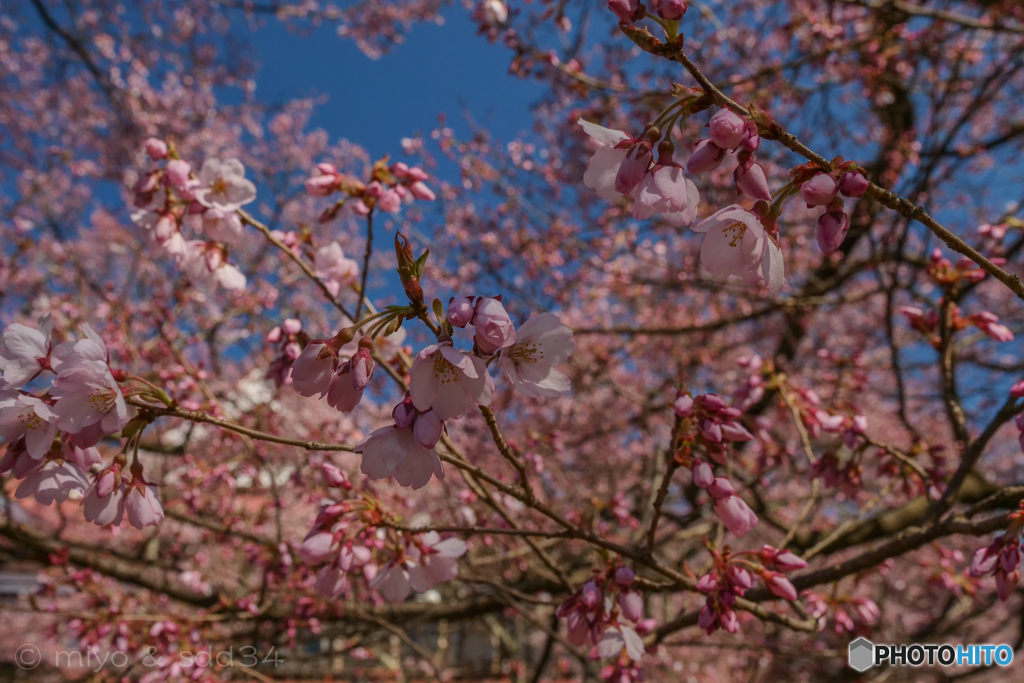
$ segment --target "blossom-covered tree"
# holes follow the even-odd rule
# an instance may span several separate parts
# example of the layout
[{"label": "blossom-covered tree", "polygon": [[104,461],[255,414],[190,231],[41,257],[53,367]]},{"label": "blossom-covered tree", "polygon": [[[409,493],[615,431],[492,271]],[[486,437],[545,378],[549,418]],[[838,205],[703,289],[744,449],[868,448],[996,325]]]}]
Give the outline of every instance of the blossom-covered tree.
[{"label": "blossom-covered tree", "polygon": [[[5,610],[0,661],[37,677],[85,674],[52,655],[71,650],[108,657],[87,672],[100,680],[407,680],[812,681],[847,676],[846,643],[862,634],[877,642],[1024,643],[1019,565],[1024,524],[1024,366],[1021,362],[1024,138],[1024,8],[1017,0],[539,1],[353,0],[342,7],[315,1],[29,0],[0,5],[0,409],[3,571],[35,579]],[[301,32],[330,29],[385,60],[408,29],[465,11],[484,40],[508,49],[510,74],[542,84],[531,133],[505,141],[476,126],[468,137],[443,122],[426,136],[401,130],[401,160],[310,127],[314,101],[296,99],[270,109],[253,96],[259,74],[238,47],[271,21]],[[966,666],[868,671],[864,680],[1007,680],[1006,670]]]}]

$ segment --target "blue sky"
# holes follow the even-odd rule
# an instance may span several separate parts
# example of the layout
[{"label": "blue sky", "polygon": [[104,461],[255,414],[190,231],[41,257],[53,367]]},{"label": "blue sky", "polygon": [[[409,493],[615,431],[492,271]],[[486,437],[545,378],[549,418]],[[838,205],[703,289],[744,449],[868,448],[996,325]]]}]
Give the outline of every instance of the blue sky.
[{"label": "blue sky", "polygon": [[457,7],[446,10],[444,24],[415,24],[406,35],[406,41],[377,61],[364,56],[351,40],[338,37],[333,28],[325,26],[307,36],[294,33],[277,21],[269,21],[251,37],[261,67],[257,75],[257,97],[263,102],[276,103],[311,95],[327,95],[328,101],[318,108],[312,126],[326,129],[334,139],[344,137],[366,148],[372,157],[400,153],[400,139],[418,132],[427,133],[436,126],[438,113],[448,114],[448,124],[457,130],[461,129],[463,103],[477,121],[486,126],[499,138],[507,140],[531,127],[529,106],[543,91],[538,83],[508,75],[509,51],[501,44],[491,44],[477,32],[466,11]]}]

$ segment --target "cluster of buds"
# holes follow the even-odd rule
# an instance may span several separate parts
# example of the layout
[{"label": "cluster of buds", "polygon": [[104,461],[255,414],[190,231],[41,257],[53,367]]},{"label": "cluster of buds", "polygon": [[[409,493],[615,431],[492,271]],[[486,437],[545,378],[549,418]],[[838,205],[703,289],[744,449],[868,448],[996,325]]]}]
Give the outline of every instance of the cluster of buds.
[{"label": "cluster of buds", "polygon": [[[210,285],[217,284],[227,289],[238,290],[245,288],[246,279],[239,269],[227,262],[228,245],[239,245],[243,234],[243,225],[238,211],[256,198],[256,187],[245,175],[245,168],[238,159],[206,159],[197,175],[189,163],[178,156],[177,151],[162,140],[151,138],[144,145],[147,155],[155,165],[138,179],[133,189],[135,210],[131,217],[135,224],[148,231],[155,243],[168,253],[194,284]],[[207,239],[186,240],[181,230],[186,217],[192,217],[194,230]]]},{"label": "cluster of buds", "polygon": [[834,162],[835,170],[831,172],[824,172],[814,164],[809,163],[796,167],[792,172],[792,186],[799,189],[799,193],[808,208],[825,207],[825,211],[819,217],[816,224],[816,238],[820,249],[827,256],[838,250],[850,227],[850,217],[845,211],[843,197],[858,198],[865,193],[870,183],[854,162],[845,162],[838,158]]},{"label": "cluster of buds", "polygon": [[653,626],[653,620],[643,620],[643,598],[639,591],[632,587],[636,579],[635,572],[627,567],[622,566],[597,574],[569,596],[558,608],[555,615],[566,620],[568,641],[579,648],[591,643],[596,649],[591,653],[601,657],[617,657],[626,667],[631,662],[639,662],[645,651],[643,641],[638,631],[649,631]]},{"label": "cluster of buds", "polygon": [[[332,599],[338,597],[349,586],[348,573],[360,569],[367,582],[375,579],[378,567],[372,561],[371,547],[376,540],[359,521],[363,507],[346,500],[325,505],[320,510],[313,527],[303,541],[298,550],[299,558],[309,566],[323,565],[316,576],[315,589],[323,598]],[[347,480],[334,466],[324,466],[325,479],[329,486],[343,488]]]},{"label": "cluster of buds", "polygon": [[874,626],[881,616],[881,612],[876,603],[869,598],[861,597],[837,597],[833,595],[826,597],[812,591],[808,591],[803,594],[807,609],[807,613],[818,621],[818,631],[826,628],[828,621],[827,615],[830,611],[834,611],[834,630],[837,634],[850,633],[866,633],[869,627]]},{"label": "cluster of buds", "polygon": [[471,324],[475,329],[474,341],[477,349],[489,357],[503,348],[509,347],[516,343],[516,332],[512,321],[501,302],[501,294],[493,298],[468,296],[450,299],[445,319],[454,328],[463,328]]},{"label": "cluster of buds", "polygon": [[979,549],[975,552],[968,573],[973,579],[989,575],[994,577],[997,593],[1000,599],[1004,601],[1012,594],[1020,579],[1021,541],[1021,533],[1024,528],[1024,502],[1020,510],[1010,515],[1010,522],[1004,534],[996,539],[988,546]]},{"label": "cluster of buds", "polygon": [[675,414],[684,421],[681,426],[680,434],[686,443],[702,447],[712,459],[721,464],[725,464],[728,451],[728,443],[748,441],[754,437],[738,420],[742,415],[741,410],[728,406],[717,394],[704,394],[693,398],[689,392],[680,391],[673,405]]},{"label": "cluster of buds", "polygon": [[688,8],[687,2],[683,0],[650,0],[650,10],[638,0],[608,0],[609,10],[622,22],[628,24],[635,23],[647,16],[649,12],[660,18],[669,21],[677,21],[683,18]]},{"label": "cluster of buds", "polygon": [[308,397],[326,398],[329,405],[344,413],[352,412],[361,400],[363,392],[372,377],[375,367],[372,356],[373,340],[368,335],[361,338],[355,353],[344,359],[339,357],[340,350],[352,341],[354,328],[345,328],[332,338],[311,340],[294,361],[291,368],[291,381],[298,394]]},{"label": "cluster of buds", "polygon": [[705,604],[698,615],[698,625],[709,634],[720,628],[732,633],[739,630],[738,616],[732,608],[737,597],[741,597],[753,584],[751,572],[758,574],[770,592],[781,598],[792,601],[797,600],[797,591],[783,573],[806,568],[808,563],[790,552],[780,550],[765,544],[761,550],[732,553],[728,547],[721,553],[711,549],[715,562],[713,569],[698,580],[696,588],[707,596]]},{"label": "cluster of buds", "polygon": [[[948,287],[958,283],[968,284],[982,281],[988,274],[971,260],[965,257],[960,258],[955,264],[943,256],[940,248],[934,248],[925,271],[936,283],[944,287]],[[1000,266],[1006,263],[1006,258],[994,257],[990,260],[995,264]]]},{"label": "cluster of buds", "polygon": [[374,164],[369,181],[365,183],[340,171],[332,164],[324,162],[317,165],[312,176],[305,181],[305,187],[308,194],[314,197],[325,197],[341,191],[344,196],[322,212],[318,220],[323,223],[333,220],[345,204],[349,202],[354,214],[362,216],[369,215],[375,208],[390,213],[398,212],[404,203],[410,203],[415,199],[430,201],[436,199],[436,195],[425,183],[429,176],[422,168],[409,166],[401,161],[388,166],[386,156]]},{"label": "cluster of buds", "polygon": [[[949,307],[947,324],[951,330],[956,331],[962,330],[970,326],[974,326],[991,339],[998,342],[1005,342],[1012,341],[1014,336],[1011,330],[999,322],[999,317],[990,312],[985,311],[965,317],[961,314],[959,307],[954,305]],[[939,334],[939,328],[941,320],[939,312],[931,308],[927,313],[916,307],[904,306],[898,310],[908,322],[912,329],[926,336],[933,347],[938,349],[941,345],[941,338]]]},{"label": "cluster of buds", "polygon": [[691,173],[702,173],[711,171],[718,167],[729,152],[738,152],[737,157],[739,164],[733,174],[739,192],[760,201],[771,202],[771,195],[763,166],[754,162],[753,153],[759,148],[760,138],[756,124],[752,121],[747,121],[727,109],[721,109],[712,116],[707,126],[709,130],[709,138],[698,141],[687,164],[687,170]]},{"label": "cluster of buds", "polygon": [[308,336],[302,333],[302,325],[299,320],[292,318],[287,318],[279,326],[275,326],[265,337],[266,342],[276,346],[276,356],[267,369],[266,378],[271,380],[279,387],[289,382],[290,369],[293,363],[300,355],[304,347],[309,341]]}]

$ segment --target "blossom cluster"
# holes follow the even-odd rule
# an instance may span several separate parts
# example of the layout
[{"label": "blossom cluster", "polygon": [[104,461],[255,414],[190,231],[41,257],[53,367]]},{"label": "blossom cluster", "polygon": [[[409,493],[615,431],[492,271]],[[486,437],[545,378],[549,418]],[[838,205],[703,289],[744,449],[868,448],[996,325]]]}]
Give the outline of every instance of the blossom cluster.
[{"label": "blossom cluster", "polygon": [[591,644],[593,648],[592,654],[603,658],[616,657],[619,661],[617,666],[628,671],[632,663],[639,662],[646,651],[640,631],[648,632],[653,626],[653,620],[643,620],[644,603],[642,594],[632,586],[636,580],[636,573],[628,567],[620,566],[596,575],[571,594],[559,607],[556,612],[557,617],[566,619],[568,641],[578,647]]},{"label": "blossom cluster", "polygon": [[[238,159],[206,159],[197,175],[190,163],[180,158],[175,150],[162,140],[151,138],[145,142],[145,152],[154,165],[140,176],[134,187],[132,222],[145,230],[153,242],[169,254],[194,284],[208,287],[217,284],[229,290],[245,289],[246,277],[236,266],[228,262],[229,247],[240,245],[243,235],[243,224],[237,210],[256,199],[256,187],[245,175],[245,168]],[[186,223],[203,239],[187,239],[182,231]]]},{"label": "blossom cluster", "polygon": [[1024,508],[1010,515],[1010,523],[1004,534],[995,539],[990,545],[977,549],[967,573],[974,578],[989,576],[994,577],[997,593],[1000,599],[1004,601],[1013,593],[1020,579],[1020,567],[1022,543],[1021,532],[1024,527]]},{"label": "blossom cluster", "polygon": [[759,575],[767,588],[776,596],[791,601],[797,600],[797,592],[794,585],[782,574],[808,567],[805,561],[789,551],[781,551],[769,545],[764,545],[761,550],[733,553],[727,548],[721,552],[711,549],[715,562],[714,568],[698,580],[696,588],[707,596],[698,618],[698,623],[709,635],[720,628],[735,634],[739,629],[739,622],[733,606],[737,597],[742,597],[753,585],[751,572]]},{"label": "blossom cluster", "polygon": [[375,163],[369,181],[365,183],[347,174],[340,172],[335,165],[327,162],[319,163],[305,183],[306,192],[312,197],[325,197],[341,192],[344,196],[320,214],[319,221],[325,223],[333,220],[347,203],[356,216],[368,216],[375,208],[388,213],[398,213],[404,205],[416,200],[431,201],[437,197],[426,183],[429,177],[422,168],[409,166],[403,162],[396,162],[388,166],[386,158]]},{"label": "blossom cluster", "polygon": [[[83,338],[55,343],[50,318],[45,318],[36,329],[15,323],[7,327],[0,338],[0,368],[3,378],[0,388],[0,435],[8,445],[0,466],[0,473],[10,472],[20,483],[15,493],[16,499],[32,496],[43,505],[81,499],[86,520],[102,526],[120,524],[125,514],[132,525],[140,528],[161,523],[164,515],[155,487],[145,479],[141,463],[136,459],[130,464],[130,479],[123,470],[127,460],[123,452],[106,469],[100,469],[101,457],[95,446],[102,439],[125,429],[131,417],[119,381],[127,380],[127,372],[112,369],[104,340],[87,324],[82,325]],[[29,384],[39,387],[35,393],[25,389]]]},{"label": "blossom cluster", "polygon": [[[299,556],[306,565],[320,566],[315,583],[315,590],[326,599],[336,598],[348,589],[351,575],[358,571],[373,589],[392,602],[403,602],[413,590],[422,593],[457,577],[457,561],[467,550],[466,543],[456,538],[442,539],[438,532],[430,531],[420,534],[397,532],[392,528],[379,526],[381,511],[366,500],[349,499],[331,503],[321,508],[313,527],[298,549]],[[351,485],[334,465],[326,463],[323,471],[328,484],[331,488],[350,489]]]}]

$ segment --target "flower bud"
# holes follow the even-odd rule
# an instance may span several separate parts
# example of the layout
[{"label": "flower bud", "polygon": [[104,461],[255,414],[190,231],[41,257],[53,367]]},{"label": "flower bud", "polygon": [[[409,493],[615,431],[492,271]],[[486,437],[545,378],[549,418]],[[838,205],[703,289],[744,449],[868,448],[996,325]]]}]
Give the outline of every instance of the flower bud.
[{"label": "flower bud", "polygon": [[698,487],[706,489],[712,485],[714,480],[713,470],[707,462],[701,461],[694,465],[692,470],[693,478],[693,483]]},{"label": "flower bud", "polygon": [[165,168],[165,172],[168,183],[173,187],[180,190],[185,189],[188,185],[191,169],[191,167],[188,162],[179,159],[175,159],[168,162]]},{"label": "flower bud", "polygon": [[870,184],[866,177],[860,173],[856,172],[842,174],[839,181],[839,190],[845,196],[856,198],[861,197],[865,192]]},{"label": "flower bud", "polygon": [[686,418],[693,415],[693,408],[694,400],[690,395],[686,394],[677,398],[674,404],[674,411],[678,417]]},{"label": "flower bud", "polygon": [[144,148],[148,156],[154,160],[159,160],[165,158],[168,153],[168,148],[165,142],[157,138],[148,138],[144,144]]},{"label": "flower bud", "polygon": [[819,173],[812,178],[801,185],[800,192],[802,198],[809,207],[829,205],[835,197],[838,187],[834,179],[829,175],[825,173]]},{"label": "flower bud", "polygon": [[651,0],[652,7],[658,16],[667,20],[677,20],[682,18],[685,14],[688,8],[685,0]]},{"label": "flower bud", "polygon": [[652,159],[650,148],[642,144],[637,144],[630,148],[625,159],[621,162],[615,178],[615,191],[626,196],[641,182],[649,167]]},{"label": "flower bud", "polygon": [[819,217],[816,226],[816,239],[823,254],[830,255],[839,249],[850,227],[850,220],[848,215],[839,209],[835,211],[827,211]]},{"label": "flower bud", "polygon": [[472,321],[475,310],[471,297],[451,298],[446,316],[447,321],[455,328],[463,328]]},{"label": "flower bud", "polygon": [[431,449],[435,447],[443,432],[444,424],[432,410],[419,414],[415,420],[413,431],[414,436],[419,444],[426,448]]},{"label": "flower bud", "polygon": [[616,571],[614,575],[615,580],[619,585],[626,586],[631,585],[635,580],[636,575],[634,570],[624,566],[620,566]]},{"label": "flower bud", "polygon": [[707,488],[709,494],[714,498],[726,498],[735,494],[735,489],[729,480],[725,477],[716,477]]},{"label": "flower bud", "polygon": [[731,150],[736,149],[742,141],[746,133],[745,121],[728,109],[720,109],[711,119],[708,125],[711,141],[720,148]]},{"label": "flower bud", "polygon": [[619,593],[618,600],[619,605],[625,618],[635,623],[639,621],[643,614],[643,598],[640,592],[635,590],[627,590]]},{"label": "flower bud", "polygon": [[741,193],[745,194],[757,200],[763,200],[769,203],[772,198],[764,170],[758,163],[752,163],[747,169],[744,165],[740,165],[734,172],[734,177],[737,187]]},{"label": "flower bud", "polygon": [[710,171],[718,167],[725,156],[726,150],[716,145],[710,140],[701,140],[696,146],[686,166],[687,172],[693,174],[697,174]]},{"label": "flower bud", "polygon": [[322,472],[326,483],[328,487],[337,488],[351,488],[351,485],[344,473],[336,466],[331,463],[325,462],[322,466]]}]

